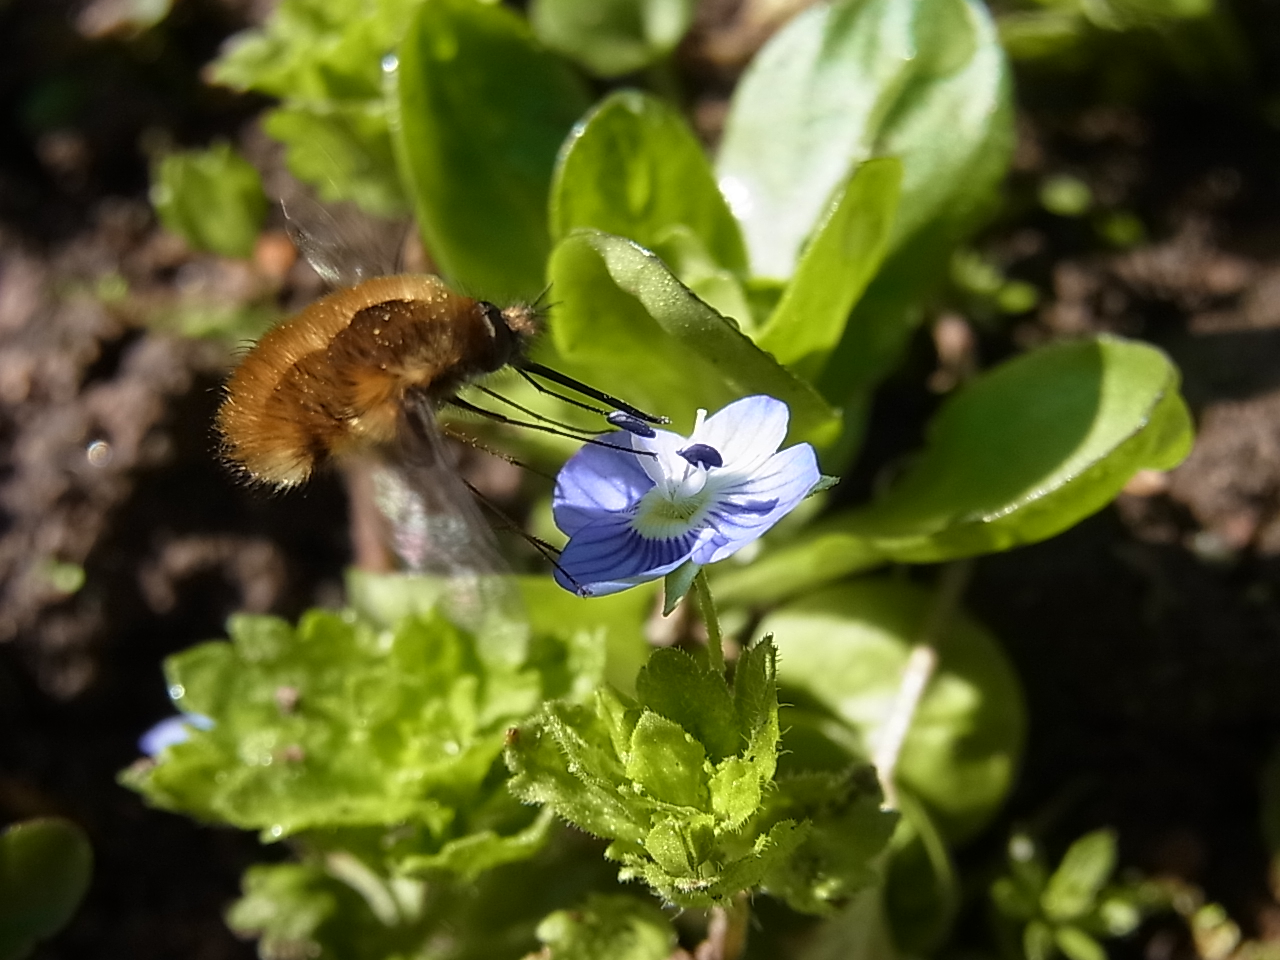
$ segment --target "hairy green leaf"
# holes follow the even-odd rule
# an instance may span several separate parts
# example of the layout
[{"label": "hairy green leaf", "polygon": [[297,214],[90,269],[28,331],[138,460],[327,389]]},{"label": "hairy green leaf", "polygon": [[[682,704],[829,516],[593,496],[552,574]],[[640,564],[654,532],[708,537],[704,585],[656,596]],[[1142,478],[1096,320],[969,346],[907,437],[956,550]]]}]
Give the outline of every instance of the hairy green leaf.
[{"label": "hairy green leaf", "polygon": [[537,928],[537,937],[546,946],[545,960],[668,960],[676,946],[676,935],[668,919],[656,905],[626,894],[591,894],[583,906],[570,910],[560,910],[547,916]]}]

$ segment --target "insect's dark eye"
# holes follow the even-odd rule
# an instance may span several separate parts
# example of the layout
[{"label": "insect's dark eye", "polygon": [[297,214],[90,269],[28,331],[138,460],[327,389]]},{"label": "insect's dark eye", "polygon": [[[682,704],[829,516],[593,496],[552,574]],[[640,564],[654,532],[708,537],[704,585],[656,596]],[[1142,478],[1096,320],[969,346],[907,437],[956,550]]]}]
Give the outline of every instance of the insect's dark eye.
[{"label": "insect's dark eye", "polygon": [[499,307],[489,301],[479,301],[479,306],[492,330],[494,340],[493,349],[493,355],[495,359],[495,368],[507,364],[514,356],[517,349],[516,337],[509,327]]}]

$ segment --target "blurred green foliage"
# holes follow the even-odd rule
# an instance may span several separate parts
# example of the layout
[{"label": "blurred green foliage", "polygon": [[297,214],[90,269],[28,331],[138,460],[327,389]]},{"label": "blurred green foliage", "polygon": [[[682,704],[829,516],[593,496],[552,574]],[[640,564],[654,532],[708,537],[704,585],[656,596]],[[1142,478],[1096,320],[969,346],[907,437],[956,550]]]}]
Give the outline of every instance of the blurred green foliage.
[{"label": "blurred green foliage", "polygon": [[65,819],[51,817],[27,820],[10,825],[0,834],[0,960],[19,960],[30,955],[38,943],[52,936],[71,919],[88,888],[92,873],[93,855],[88,840],[80,828]]},{"label": "blurred green foliage", "polygon": [[266,215],[267,201],[257,170],[228,144],[219,142],[208,149],[170,153],[160,160],[153,175],[151,202],[164,226],[181,236],[195,249],[230,257],[247,257],[252,253]]}]

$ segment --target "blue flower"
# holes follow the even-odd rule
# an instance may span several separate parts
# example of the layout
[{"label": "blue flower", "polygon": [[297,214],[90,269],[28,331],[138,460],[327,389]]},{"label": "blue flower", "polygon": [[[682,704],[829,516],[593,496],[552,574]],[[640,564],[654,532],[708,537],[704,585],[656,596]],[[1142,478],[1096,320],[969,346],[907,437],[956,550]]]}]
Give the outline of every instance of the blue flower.
[{"label": "blue flower", "polygon": [[734,402],[710,417],[700,409],[692,435],[684,437],[669,431],[647,429],[614,434],[630,444],[631,450],[586,445],[565,464],[557,479],[553,503],[556,525],[569,536],[555,575],[558,584],[583,596],[601,596],[664,576],[688,561],[702,565],[722,560],[761,536],[806,497],[821,478],[812,446],[804,443],[777,452],[787,432],[789,413],[785,403],[767,396],[751,396]]},{"label": "blue flower", "polygon": [[180,713],[161,720],[145,732],[138,741],[139,750],[148,756],[155,758],[169,747],[185,742],[190,738],[191,728],[206,730],[213,728],[214,722],[210,717],[199,714],[188,714]]}]

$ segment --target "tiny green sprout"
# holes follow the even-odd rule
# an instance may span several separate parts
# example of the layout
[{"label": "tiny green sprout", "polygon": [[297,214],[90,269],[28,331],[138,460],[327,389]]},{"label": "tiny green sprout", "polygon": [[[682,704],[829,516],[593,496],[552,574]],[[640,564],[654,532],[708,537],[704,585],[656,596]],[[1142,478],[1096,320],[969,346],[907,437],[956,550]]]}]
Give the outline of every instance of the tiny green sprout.
[{"label": "tiny green sprout", "polygon": [[1078,177],[1065,174],[1058,174],[1047,178],[1040,184],[1039,195],[1040,204],[1049,212],[1064,217],[1078,217],[1087,212],[1093,204],[1092,192],[1087,184]]}]

